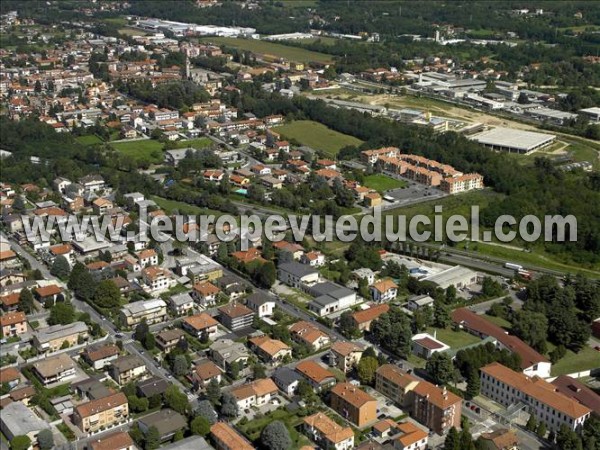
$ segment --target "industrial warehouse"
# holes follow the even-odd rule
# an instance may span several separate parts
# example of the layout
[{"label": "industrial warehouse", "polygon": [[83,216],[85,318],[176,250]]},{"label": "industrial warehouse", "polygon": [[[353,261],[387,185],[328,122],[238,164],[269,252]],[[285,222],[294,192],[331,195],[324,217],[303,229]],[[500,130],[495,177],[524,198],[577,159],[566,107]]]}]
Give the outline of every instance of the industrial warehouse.
[{"label": "industrial warehouse", "polygon": [[512,153],[527,154],[533,152],[550,145],[556,140],[556,136],[548,134],[505,128],[495,128],[472,136],[468,138],[473,140],[489,148],[499,151],[504,151]]}]

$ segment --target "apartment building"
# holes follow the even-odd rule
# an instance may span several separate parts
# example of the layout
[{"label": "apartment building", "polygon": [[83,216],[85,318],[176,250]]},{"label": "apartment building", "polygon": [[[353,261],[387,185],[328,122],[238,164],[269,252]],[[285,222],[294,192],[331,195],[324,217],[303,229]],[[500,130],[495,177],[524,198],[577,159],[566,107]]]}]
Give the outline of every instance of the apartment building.
[{"label": "apartment building", "polygon": [[251,309],[237,302],[234,302],[219,308],[219,317],[224,326],[233,331],[249,327],[253,324],[254,313]]},{"label": "apartment building", "polygon": [[483,176],[476,173],[472,173],[456,177],[448,177],[443,179],[440,184],[440,189],[449,194],[454,194],[468,191],[476,189],[484,189]]},{"label": "apartment building", "polygon": [[187,331],[194,336],[200,338],[204,336],[208,337],[210,339],[214,339],[218,330],[218,322],[206,312],[202,312],[202,313],[184,318],[181,323],[183,329]]},{"label": "apartment building", "polygon": [[171,273],[167,270],[156,266],[150,266],[142,269],[142,279],[145,284],[145,288],[151,293],[157,293],[166,290],[175,285],[176,281],[171,277]]},{"label": "apartment building", "polygon": [[254,446],[232,427],[232,426],[225,422],[218,422],[211,426],[210,433],[214,443],[216,450],[254,450]]},{"label": "apartment building", "polygon": [[91,433],[125,422],[129,416],[128,402],[125,394],[120,392],[98,399],[92,400],[76,407],[73,416],[73,423],[79,427],[85,433]]},{"label": "apartment building", "polygon": [[121,357],[112,362],[109,372],[111,376],[118,384],[123,385],[127,384],[129,382],[146,376],[147,370],[145,362],[139,357],[135,355],[128,355]]},{"label": "apartment building", "polygon": [[24,312],[19,311],[6,314],[0,317],[0,321],[1,337],[7,338],[20,335],[27,332],[27,320],[26,316]]},{"label": "apartment building", "polygon": [[36,330],[33,335],[33,344],[39,352],[53,352],[59,350],[66,343],[70,346],[76,345],[81,340],[85,340],[89,337],[87,324],[81,322],[74,322],[66,325],[56,325]]},{"label": "apartment building", "polygon": [[396,366],[391,364],[385,364],[377,369],[375,383],[376,390],[380,392],[400,405],[404,408],[408,408],[412,402],[412,398],[410,394],[418,384],[419,380]]},{"label": "apartment building", "polygon": [[303,419],[303,426],[304,434],[306,435],[321,448],[325,450],[349,450],[354,448],[354,431],[349,427],[343,427],[321,412],[319,412]]},{"label": "apartment building", "polygon": [[244,410],[256,406],[261,406],[266,404],[270,401],[272,397],[276,396],[278,389],[274,382],[270,378],[254,380],[253,382],[237,386],[230,391],[230,392],[236,399],[239,410]]},{"label": "apartment building", "polygon": [[538,423],[544,422],[548,430],[557,432],[562,425],[566,425],[569,429],[574,430],[585,422],[590,416],[591,410],[579,402],[560,393],[555,386],[536,376],[530,377],[512,370],[498,363],[491,363],[481,369],[481,394],[497,402],[506,407],[510,405],[522,403],[526,406],[529,413],[535,417]]},{"label": "apartment building", "polygon": [[194,300],[190,294],[186,292],[172,296],[167,300],[169,308],[175,315],[179,316],[183,316],[187,314],[193,309],[194,305]]},{"label": "apartment building", "polygon": [[204,281],[193,285],[192,296],[197,303],[205,307],[214,305],[216,303],[218,294],[221,292],[220,289],[210,282],[208,281]]},{"label": "apartment building", "polygon": [[33,371],[39,380],[45,385],[65,381],[75,376],[76,372],[76,364],[66,353],[62,353],[56,356],[38,361],[33,364]]},{"label": "apartment building", "polygon": [[303,360],[296,365],[295,370],[318,392],[326,389],[335,385],[336,381],[335,374],[322,366],[313,360]]},{"label": "apartment building", "polygon": [[139,301],[125,305],[121,310],[119,318],[123,326],[132,327],[138,324],[145,319],[148,324],[152,324],[165,321],[167,314],[167,306],[166,302],[160,299],[153,299],[155,300]]},{"label": "apartment building", "polygon": [[361,428],[375,421],[377,417],[377,403],[376,399],[352,384],[348,383],[338,383],[332,388],[330,397],[331,407],[343,417],[357,426]]},{"label": "apartment building", "polygon": [[444,387],[440,388],[426,381],[420,381],[412,391],[413,395],[412,412],[412,417],[423,425],[439,434],[443,434],[453,427],[459,428],[460,424],[462,405],[462,399],[456,395],[450,392]]},{"label": "apartment building", "polygon": [[349,372],[354,367],[357,365],[361,358],[363,353],[363,348],[349,341],[335,341],[330,348],[330,365],[337,367],[340,370],[345,373]]}]

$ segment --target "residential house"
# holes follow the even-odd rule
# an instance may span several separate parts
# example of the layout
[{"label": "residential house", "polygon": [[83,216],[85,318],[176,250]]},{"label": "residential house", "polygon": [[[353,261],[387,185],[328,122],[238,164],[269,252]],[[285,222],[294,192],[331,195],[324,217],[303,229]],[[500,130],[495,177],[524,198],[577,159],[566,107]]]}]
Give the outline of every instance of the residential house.
[{"label": "residential house", "polygon": [[160,299],[152,299],[154,300],[140,301],[127,304],[122,307],[119,318],[122,324],[128,327],[132,327],[138,324],[144,320],[149,324],[159,323],[165,321],[167,314],[167,307],[166,302]]},{"label": "residential house", "polygon": [[95,439],[88,442],[88,446],[89,450],[134,450],[137,448],[135,445],[133,440],[127,432],[122,431],[109,434],[100,438]]},{"label": "residential house", "polygon": [[292,369],[284,366],[279,368],[274,371],[272,377],[271,377],[279,389],[286,395],[291,398],[295,395],[297,391],[298,385],[302,377],[299,373]]},{"label": "residential house", "polygon": [[389,311],[389,305],[385,304],[378,305],[372,306],[370,308],[352,313],[351,317],[357,329],[361,331],[370,331],[371,323],[382,315]]},{"label": "residential house", "polygon": [[144,281],[146,289],[151,293],[156,293],[167,290],[176,284],[176,281],[171,277],[171,273],[167,270],[156,266],[150,266],[142,269],[142,280]]},{"label": "residential house", "polygon": [[171,409],[167,408],[139,418],[137,421],[140,431],[145,435],[147,435],[150,428],[157,428],[160,442],[164,442],[173,438],[178,431],[184,431],[188,426],[186,417]]},{"label": "residential house", "polygon": [[47,302],[56,301],[59,295],[62,295],[62,288],[55,284],[51,284],[43,286],[37,287],[33,291],[35,297],[40,303],[44,304]]},{"label": "residential house", "polygon": [[204,389],[214,379],[217,383],[221,383],[223,372],[223,370],[212,361],[208,359],[204,359],[197,362],[193,368],[191,378],[197,389]]},{"label": "residential house", "polygon": [[361,428],[373,422],[377,419],[377,400],[359,388],[352,384],[348,383],[338,383],[331,389],[330,404],[331,408],[347,420]]},{"label": "residential house", "polygon": [[269,377],[264,379],[259,379],[252,382],[237,386],[230,390],[230,393],[236,398],[238,407],[240,411],[253,407],[259,407],[268,403],[273,397],[277,395],[278,389],[274,382]]},{"label": "residential house", "polygon": [[382,203],[382,198],[380,194],[376,192],[371,192],[363,195],[363,202],[365,206],[370,208],[380,206]]},{"label": "residential house", "polygon": [[399,368],[398,366],[390,364],[386,364],[379,367],[376,373],[375,382],[375,387],[377,391],[383,394],[395,402],[403,408],[401,409],[407,409],[412,403],[411,393],[420,381],[412,375]]},{"label": "residential house", "polygon": [[293,340],[299,343],[307,345],[312,351],[317,351],[329,345],[331,341],[330,337],[316,326],[306,321],[300,321],[293,324],[289,329]]},{"label": "residential house", "polygon": [[326,369],[316,362],[312,360],[303,360],[296,365],[295,370],[307,380],[316,391],[320,391],[328,389],[336,384],[336,379],[334,374],[330,371]]},{"label": "residential house", "polygon": [[88,328],[86,324],[82,322],[75,322],[65,325],[55,325],[48,327],[38,329],[33,332],[33,344],[39,352],[53,352],[58,350],[65,345],[71,346],[75,345],[81,341],[87,340],[88,336]]},{"label": "residential house", "polygon": [[104,215],[108,213],[112,208],[113,210],[114,205],[111,201],[105,198],[96,198],[92,203],[92,207],[95,214],[100,215]]},{"label": "residential house", "polygon": [[430,295],[423,295],[413,296],[409,297],[407,305],[408,309],[413,312],[426,307],[433,307],[434,303],[434,299],[429,296]]},{"label": "residential house", "polygon": [[302,264],[306,264],[312,267],[320,267],[324,265],[326,261],[324,254],[318,251],[310,251],[305,253],[300,257],[300,261]]},{"label": "residential house", "polygon": [[227,339],[219,339],[212,344],[210,348],[210,356],[213,361],[227,372],[230,371],[232,364],[236,363],[241,374],[247,372],[248,360],[250,357],[250,353],[244,344]]},{"label": "residential house", "polygon": [[177,316],[182,316],[186,315],[193,310],[194,304],[194,300],[190,293],[186,292],[169,297],[167,301],[170,310]]},{"label": "residential house", "polygon": [[480,368],[481,394],[506,407],[515,404],[524,404],[528,413],[534,416],[538,423],[544,422],[547,429],[556,433],[564,425],[574,431],[584,424],[591,414],[591,409],[572,398],[566,396],[557,391],[554,386],[538,376],[528,377],[522,373],[516,372],[496,362]]},{"label": "residential house", "polygon": [[68,380],[76,375],[76,364],[66,353],[62,353],[50,358],[39,360],[33,364],[33,371],[42,384],[46,386],[50,384],[62,382]]},{"label": "residential house", "polygon": [[519,450],[519,441],[515,431],[503,428],[487,433],[482,433],[478,439],[478,445],[481,450]]},{"label": "residential house", "polygon": [[425,450],[428,446],[428,433],[411,422],[403,422],[395,425],[394,430],[394,434],[392,438],[394,449],[401,450]]},{"label": "residential house", "polygon": [[119,348],[115,345],[102,343],[104,344],[95,345],[85,348],[82,354],[83,360],[96,370],[101,370],[105,367],[110,365],[112,361],[116,360],[120,354]]},{"label": "residential house", "polygon": [[271,298],[264,295],[260,293],[252,293],[246,300],[246,306],[252,310],[259,318],[272,316],[275,308],[275,301]]},{"label": "residential house", "polygon": [[25,333],[28,331],[27,320],[25,313],[19,311],[17,312],[13,312],[0,316],[0,328],[2,337],[7,338],[20,335]]},{"label": "residential house", "polygon": [[348,341],[335,341],[330,348],[330,364],[336,367],[343,372],[346,373],[352,370],[352,368],[356,366],[361,359],[364,349],[360,346]]},{"label": "residential house", "polygon": [[153,249],[145,249],[135,254],[137,255],[138,260],[141,267],[154,266],[158,265],[159,261],[157,252]]},{"label": "residential house", "polygon": [[146,377],[147,369],[145,362],[141,358],[136,355],[128,355],[117,358],[111,365],[109,372],[112,378],[120,385],[124,385],[134,380]]},{"label": "residential house", "polygon": [[304,418],[302,427],[306,435],[321,448],[325,450],[349,450],[354,448],[354,433],[351,427],[343,427],[322,412],[318,412],[308,417]]},{"label": "residential house", "polygon": [[158,348],[165,353],[167,353],[174,349],[182,340],[185,340],[185,334],[182,330],[176,329],[165,329],[156,334],[155,340]]},{"label": "residential house", "polygon": [[0,369],[0,384],[4,385],[5,383],[11,390],[21,382],[21,374],[16,367],[5,367]]},{"label": "residential house", "polygon": [[205,307],[209,306],[213,306],[216,302],[218,294],[221,292],[220,289],[210,282],[208,281],[204,281],[193,285],[192,296],[197,303]]},{"label": "residential house", "polygon": [[373,284],[369,289],[373,300],[380,303],[388,302],[396,298],[397,294],[397,290],[398,286],[390,279],[383,279]]},{"label": "residential house", "polygon": [[141,380],[136,383],[136,393],[139,397],[144,398],[149,398],[163,395],[171,384],[170,382],[163,378],[159,376],[152,376],[148,378]]},{"label": "residential house", "polygon": [[79,183],[84,189],[86,193],[91,193],[99,191],[105,189],[105,183],[103,178],[99,175],[90,174],[92,175],[87,175],[79,179]]},{"label": "residential house", "polygon": [[375,283],[375,272],[368,268],[361,268],[354,270],[352,273],[353,277],[357,280],[365,280],[368,285],[371,285]]},{"label": "residential house", "polygon": [[414,335],[411,339],[411,343],[412,353],[419,357],[424,359],[428,359],[434,354],[438,352],[442,352],[446,351],[450,349],[450,347],[441,341],[430,335],[426,333],[421,333]]},{"label": "residential house", "polygon": [[210,433],[216,450],[255,450],[253,445],[230,425],[225,422],[218,422],[211,426]]},{"label": "residential house", "polygon": [[254,312],[250,309],[243,305],[234,301],[227,305],[218,308],[220,320],[224,326],[233,331],[246,328],[252,325],[254,316]]},{"label": "residential house", "polygon": [[272,364],[276,364],[281,363],[284,359],[289,358],[291,361],[292,353],[292,348],[280,340],[270,338],[267,336],[259,336],[261,337],[250,338],[248,341],[250,347],[259,357],[263,361]]},{"label": "residential house", "polygon": [[291,243],[286,241],[279,241],[273,243],[273,248],[280,253],[286,253],[294,260],[299,260],[304,253],[304,248],[300,245],[295,243]]},{"label": "residential house", "polygon": [[209,339],[214,339],[218,330],[218,322],[206,312],[201,313],[193,316],[186,317],[182,320],[181,324],[184,329],[197,338],[201,338],[204,336]]}]

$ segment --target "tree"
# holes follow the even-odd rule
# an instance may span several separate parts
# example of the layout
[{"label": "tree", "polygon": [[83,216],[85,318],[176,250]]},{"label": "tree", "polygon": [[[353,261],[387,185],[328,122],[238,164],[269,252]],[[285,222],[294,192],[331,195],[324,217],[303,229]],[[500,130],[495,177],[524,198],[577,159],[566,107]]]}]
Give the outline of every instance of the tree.
[{"label": "tree", "polygon": [[69,289],[73,290],[79,298],[86,301],[92,299],[95,291],[96,283],[86,267],[78,261],[73,267],[69,276],[68,285]]},{"label": "tree", "polygon": [[458,432],[456,428],[452,427],[449,431],[444,442],[444,450],[460,450],[460,437]]},{"label": "tree", "polygon": [[255,363],[252,368],[254,379],[259,379],[266,378],[266,371],[265,367],[261,364],[259,363]]},{"label": "tree", "polygon": [[467,376],[466,398],[471,399],[479,395],[481,383],[479,374],[477,369],[472,369]]},{"label": "tree", "polygon": [[577,433],[569,428],[568,426],[564,424],[560,426],[559,430],[556,435],[556,445],[558,449],[563,450],[583,450],[583,446],[582,441]]},{"label": "tree", "polygon": [[207,436],[210,431],[211,424],[205,417],[201,416],[197,416],[190,422],[190,429],[193,435]]},{"label": "tree", "polygon": [[227,392],[222,395],[221,401],[221,414],[231,419],[237,417],[238,413],[238,405],[236,399],[231,393]]},{"label": "tree", "polygon": [[33,296],[30,290],[26,288],[21,290],[19,297],[19,309],[28,315],[34,311],[34,301]]},{"label": "tree", "polygon": [[445,384],[453,379],[454,369],[451,358],[446,353],[436,352],[428,360],[426,364],[426,371],[435,384]]},{"label": "tree", "polygon": [[435,300],[433,311],[433,323],[434,327],[445,329],[450,325],[451,321],[450,315],[447,307],[440,302]]},{"label": "tree", "polygon": [[155,338],[153,334],[148,332],[144,338],[143,345],[146,350],[152,350],[156,348]]},{"label": "tree", "polygon": [[62,280],[67,280],[69,276],[71,269],[68,260],[62,255],[57,255],[54,260],[50,270],[50,273],[55,276]]},{"label": "tree", "polygon": [[371,357],[365,357],[363,356],[360,360],[357,367],[358,376],[362,384],[372,385],[375,375],[379,365],[377,358]]},{"label": "tree", "polygon": [[10,442],[10,446],[11,450],[27,450],[29,449],[31,445],[31,441],[29,437],[25,435],[20,435],[22,436],[15,436]]},{"label": "tree", "polygon": [[445,292],[445,301],[447,304],[451,304],[455,302],[456,300],[457,291],[455,286],[453,285],[449,285],[451,286],[448,286]]},{"label": "tree", "polygon": [[265,288],[270,288],[275,283],[277,275],[275,264],[270,261],[265,263],[261,264],[256,272],[254,279],[259,286]]},{"label": "tree", "polygon": [[131,395],[127,397],[130,409],[133,411],[138,413],[147,411],[149,407],[149,400],[145,398],[141,398],[135,395]]},{"label": "tree", "polygon": [[149,332],[149,327],[145,318],[136,326],[133,336],[133,338],[137,341],[141,343],[144,341],[145,337]]},{"label": "tree", "polygon": [[208,384],[206,388],[206,394],[205,392],[206,397],[212,405],[217,405],[221,396],[221,389],[218,381],[214,377]]},{"label": "tree", "polygon": [[160,434],[156,426],[151,426],[148,430],[145,436],[144,450],[152,450],[156,449],[160,447]]},{"label": "tree", "polygon": [[218,418],[218,415],[213,406],[208,400],[202,400],[198,402],[198,404],[194,414],[197,416],[201,416],[207,420],[211,425],[217,422]]},{"label": "tree", "polygon": [[543,422],[540,422],[537,428],[536,433],[540,438],[544,439],[547,431],[547,428],[545,422],[541,421]]},{"label": "tree", "polygon": [[487,276],[483,278],[482,287],[481,291],[483,296],[488,298],[492,298],[501,296],[504,292],[501,285],[496,281],[491,278]]},{"label": "tree", "polygon": [[188,360],[185,355],[176,355],[173,364],[173,373],[177,376],[182,376],[186,374],[189,370],[190,364]]},{"label": "tree", "polygon": [[234,379],[237,379],[239,376],[240,368],[240,364],[237,362],[239,361],[235,361],[229,365],[229,372],[230,376]]},{"label": "tree", "polygon": [[529,104],[530,102],[528,96],[525,92],[520,92],[517,101],[519,104]]},{"label": "tree", "polygon": [[388,350],[402,357],[407,357],[410,353],[412,330],[411,323],[407,316],[399,309],[393,308],[388,312],[382,315],[373,322],[371,333],[375,343],[379,344]]},{"label": "tree", "polygon": [[281,421],[277,420],[270,423],[262,430],[260,438],[261,438],[261,443],[269,450],[286,450],[292,447],[292,441],[287,428]]},{"label": "tree", "polygon": [[186,395],[179,390],[177,386],[173,385],[170,385],[165,392],[164,397],[166,405],[177,412],[184,415],[188,412],[190,407],[189,402]]},{"label": "tree", "polygon": [[12,209],[15,213],[20,214],[24,213],[26,209],[26,205],[24,200],[22,196],[21,195],[17,195],[12,205]]},{"label": "tree", "polygon": [[102,308],[115,308],[120,306],[121,294],[119,289],[116,285],[112,280],[102,280],[98,285],[95,290],[93,297],[93,302],[98,306]]},{"label": "tree", "polygon": [[533,432],[536,430],[537,426],[537,421],[534,415],[532,414],[531,414],[526,424],[526,429],[532,432]]},{"label": "tree", "polygon": [[351,339],[356,338],[360,336],[360,332],[356,326],[351,311],[346,311],[342,313],[339,319],[338,327],[341,334],[345,336],[346,338]]},{"label": "tree", "polygon": [[543,313],[528,311],[519,311],[514,317],[512,324],[512,331],[518,336],[538,351],[545,354],[548,328],[548,320]]},{"label": "tree", "polygon": [[53,448],[54,446],[54,442],[53,435],[50,429],[43,429],[45,430],[41,430],[37,437],[38,441],[39,448],[42,450],[49,450]]},{"label": "tree", "polygon": [[50,313],[48,320],[48,325],[58,325],[56,324],[64,325],[71,324],[75,319],[75,311],[72,305],[66,302],[57,303],[51,308]]}]

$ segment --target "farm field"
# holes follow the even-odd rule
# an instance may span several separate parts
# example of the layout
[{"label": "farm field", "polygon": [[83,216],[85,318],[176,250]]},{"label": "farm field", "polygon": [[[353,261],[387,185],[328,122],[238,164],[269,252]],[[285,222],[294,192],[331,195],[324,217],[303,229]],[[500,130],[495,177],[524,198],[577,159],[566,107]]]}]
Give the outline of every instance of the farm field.
[{"label": "farm field", "polygon": [[154,164],[161,163],[163,160],[163,156],[162,152],[163,144],[155,140],[141,140],[126,142],[120,142],[112,143],[111,146],[117,151],[125,155],[131,156],[133,158],[138,161],[147,161]]},{"label": "farm field", "polygon": [[304,145],[323,151],[333,156],[337,154],[341,148],[350,145],[358,146],[364,142],[354,137],[337,132],[317,122],[305,120],[296,121],[277,127],[275,130],[287,139],[292,139],[297,141]]},{"label": "farm field", "polygon": [[312,62],[329,63],[333,62],[333,56],[322,53],[315,52],[300,48],[293,47],[278,43],[253,39],[245,39],[222,37],[212,37],[208,38],[202,38],[201,41],[206,42],[210,42],[217,45],[223,45],[262,54],[269,54],[299,62]]},{"label": "farm field", "polygon": [[379,174],[374,174],[365,177],[363,184],[369,188],[374,189],[380,193],[384,192],[391,189],[395,189],[404,187],[408,185],[406,181],[394,179],[385,175]]}]

